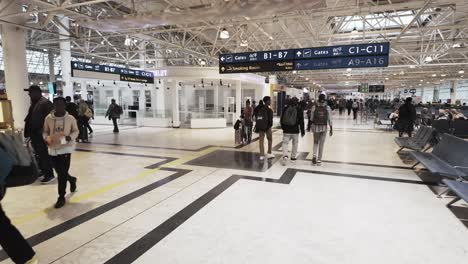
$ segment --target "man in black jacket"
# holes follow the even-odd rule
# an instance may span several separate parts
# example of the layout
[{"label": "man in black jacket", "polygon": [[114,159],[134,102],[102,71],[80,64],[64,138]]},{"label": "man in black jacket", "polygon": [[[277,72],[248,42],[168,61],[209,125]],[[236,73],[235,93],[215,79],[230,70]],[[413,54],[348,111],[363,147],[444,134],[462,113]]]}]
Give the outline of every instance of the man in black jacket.
[{"label": "man in black jacket", "polygon": [[282,145],[283,153],[281,163],[284,167],[288,160],[288,144],[292,139],[292,152],[290,158],[291,161],[295,161],[297,157],[298,144],[299,136],[300,131],[302,138],[305,134],[304,123],[304,117],[303,110],[298,104],[298,98],[294,97],[290,99],[286,106],[283,110],[281,118],[281,125],[283,132],[283,141]]},{"label": "man in black jacket", "polygon": [[47,99],[42,96],[42,92],[39,86],[35,85],[32,85],[24,91],[28,91],[31,99],[31,105],[29,109],[28,114],[25,119],[25,127],[24,134],[25,138],[29,138],[31,141],[31,145],[34,150],[37,161],[44,177],[40,183],[48,183],[55,179],[53,172],[50,158],[48,154],[48,149],[42,135],[45,117],[46,118],[53,108],[53,104]]},{"label": "man in black jacket", "polygon": [[[272,153],[272,136],[273,116],[273,112],[270,107],[271,103],[271,99],[268,95],[263,98],[263,104],[260,103],[254,110],[254,114],[256,122],[256,128],[255,132],[259,132],[260,156],[260,160],[264,160],[265,158],[270,159],[276,157]],[[265,155],[264,144],[265,135],[268,141],[268,150],[267,155]]]}]

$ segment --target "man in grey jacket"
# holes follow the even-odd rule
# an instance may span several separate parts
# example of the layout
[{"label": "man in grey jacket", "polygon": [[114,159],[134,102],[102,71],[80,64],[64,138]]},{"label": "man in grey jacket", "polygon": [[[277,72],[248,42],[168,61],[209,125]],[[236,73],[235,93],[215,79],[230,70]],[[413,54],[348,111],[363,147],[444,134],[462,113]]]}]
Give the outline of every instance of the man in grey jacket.
[{"label": "man in grey jacket", "polygon": [[55,178],[53,173],[51,161],[48,154],[48,148],[42,137],[44,122],[45,118],[51,111],[53,107],[52,103],[47,99],[42,96],[42,92],[39,86],[35,85],[32,85],[24,91],[28,91],[31,101],[31,105],[29,109],[28,114],[25,119],[25,127],[24,134],[25,138],[29,138],[31,141],[31,145],[34,150],[37,161],[44,177],[40,183],[48,183],[54,180]]}]

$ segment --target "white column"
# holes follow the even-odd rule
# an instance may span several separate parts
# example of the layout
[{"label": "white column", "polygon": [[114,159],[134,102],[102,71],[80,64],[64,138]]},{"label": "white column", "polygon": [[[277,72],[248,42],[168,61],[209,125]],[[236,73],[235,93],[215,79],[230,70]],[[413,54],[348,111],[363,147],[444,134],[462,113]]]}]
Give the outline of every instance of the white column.
[{"label": "white column", "polygon": [[63,96],[69,96],[73,97],[73,84],[71,78],[71,47],[69,33],[68,28],[69,30],[69,18],[62,15],[59,19],[61,24],[65,27],[59,26],[59,32],[61,35],[59,36],[60,42],[60,49],[61,69],[62,81],[65,82],[65,86],[63,88]]},{"label": "white column", "polygon": [[171,93],[172,111],[172,115],[173,125],[171,125],[175,128],[179,128],[180,126],[180,120],[179,101],[179,86],[178,81],[173,81],[171,89]]},{"label": "white column", "polygon": [[236,83],[236,117],[234,118],[238,119],[241,114],[242,95],[242,85],[240,80],[237,80]]},{"label": "white column", "polygon": [[49,71],[49,82],[53,82],[57,79],[55,79],[54,55],[50,50],[48,53]]},{"label": "white column", "polygon": [[[87,100],[87,85],[86,81],[81,81],[80,88],[81,86],[81,97],[83,100]],[[102,88],[101,86],[100,88]]]},{"label": "white column", "polygon": [[219,85],[214,85],[213,88],[213,96],[214,101],[213,103],[214,107],[214,111],[216,114],[219,110]]},{"label": "white column", "polygon": [[[22,90],[29,86],[27,63],[26,62],[26,32],[24,29],[7,24],[3,24],[1,27],[2,31],[2,40],[5,80],[5,85],[7,94],[13,105],[13,115],[15,128],[24,128],[24,118],[26,117],[28,108],[30,104],[30,100],[27,94],[28,93]],[[22,12],[20,3],[15,2],[10,4],[11,1],[0,1],[0,10],[2,10],[4,14],[21,13]],[[25,24],[24,16],[19,16],[8,20],[15,23],[21,24]]]},{"label": "white column", "polygon": [[457,91],[458,82],[456,81],[452,81],[451,83],[451,87],[452,87],[450,91],[450,94],[451,104],[455,104],[456,102],[457,97],[457,93],[456,89]]},{"label": "white column", "polygon": [[146,108],[146,100],[145,91],[145,87],[141,87],[140,89],[139,100],[139,111],[144,112]]}]

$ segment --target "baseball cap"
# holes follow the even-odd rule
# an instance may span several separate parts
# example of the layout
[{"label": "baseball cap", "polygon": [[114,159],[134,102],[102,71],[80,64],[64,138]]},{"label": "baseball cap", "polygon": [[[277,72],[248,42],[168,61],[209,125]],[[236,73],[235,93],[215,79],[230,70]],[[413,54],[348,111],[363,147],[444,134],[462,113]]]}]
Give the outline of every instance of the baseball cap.
[{"label": "baseball cap", "polygon": [[42,92],[41,88],[39,86],[35,85],[30,85],[28,89],[24,89],[24,91],[31,92],[35,91]]}]

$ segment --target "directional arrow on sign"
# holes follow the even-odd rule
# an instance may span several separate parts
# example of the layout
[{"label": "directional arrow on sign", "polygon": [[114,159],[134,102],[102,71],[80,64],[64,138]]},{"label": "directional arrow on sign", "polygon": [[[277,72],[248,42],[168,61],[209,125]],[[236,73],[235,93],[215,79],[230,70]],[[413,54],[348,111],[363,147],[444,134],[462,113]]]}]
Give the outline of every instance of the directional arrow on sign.
[{"label": "directional arrow on sign", "polygon": [[221,61],[223,61],[224,63],[225,59],[224,57],[223,57],[221,57]]},{"label": "directional arrow on sign", "polygon": [[302,51],[298,51],[297,54],[298,57],[300,57],[302,53],[300,52]]}]

